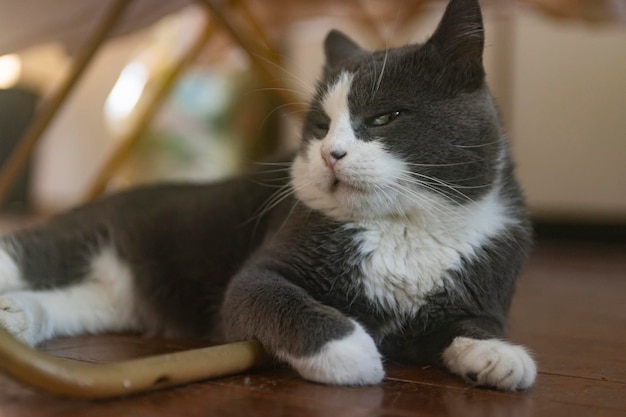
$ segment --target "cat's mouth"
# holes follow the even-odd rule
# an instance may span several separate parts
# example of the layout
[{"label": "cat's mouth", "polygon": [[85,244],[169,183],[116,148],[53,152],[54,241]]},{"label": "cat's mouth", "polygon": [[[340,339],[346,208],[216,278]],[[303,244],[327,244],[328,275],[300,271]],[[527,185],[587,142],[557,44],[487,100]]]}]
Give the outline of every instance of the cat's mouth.
[{"label": "cat's mouth", "polygon": [[366,189],[355,184],[341,179],[334,175],[330,183],[329,190],[331,193],[335,193],[341,190],[342,191],[365,193]]}]

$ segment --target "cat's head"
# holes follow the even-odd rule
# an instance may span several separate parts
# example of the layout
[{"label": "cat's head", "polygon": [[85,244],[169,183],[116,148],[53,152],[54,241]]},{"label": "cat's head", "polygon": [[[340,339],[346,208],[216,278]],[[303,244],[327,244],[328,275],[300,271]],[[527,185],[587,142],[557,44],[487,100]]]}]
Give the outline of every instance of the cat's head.
[{"label": "cat's head", "polygon": [[339,220],[355,220],[391,216],[404,216],[422,210],[435,210],[476,200],[491,189],[500,169],[504,146],[497,111],[485,84],[482,60],[484,37],[481,13],[477,0],[452,0],[434,34],[426,43],[372,52],[366,51],[342,33],[331,30],[325,41],[326,62],[323,76],[304,122],[302,146],[296,157],[292,171],[292,183],[297,197],[307,205]]}]

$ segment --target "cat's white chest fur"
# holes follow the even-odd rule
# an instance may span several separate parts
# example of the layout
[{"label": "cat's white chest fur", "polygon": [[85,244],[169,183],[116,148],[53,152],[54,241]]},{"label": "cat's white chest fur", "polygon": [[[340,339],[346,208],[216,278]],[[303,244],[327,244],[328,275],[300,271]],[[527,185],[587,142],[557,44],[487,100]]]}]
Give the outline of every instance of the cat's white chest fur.
[{"label": "cat's white chest fur", "polygon": [[385,311],[393,311],[402,315],[413,315],[424,302],[425,296],[437,289],[443,288],[446,280],[445,271],[460,265],[461,259],[459,252],[451,248],[443,246],[432,236],[416,227],[392,222],[382,222],[378,225],[370,224],[367,230],[360,233],[359,238],[360,248],[365,257],[361,267],[363,274],[361,282],[366,295]]},{"label": "cat's white chest fur", "polygon": [[479,201],[465,206],[450,207],[448,212],[441,212],[438,217],[427,216],[415,221],[404,219],[373,220],[352,225],[361,229],[356,238],[361,252],[364,256],[361,266],[362,273],[361,282],[365,295],[384,311],[392,312],[399,317],[412,317],[424,303],[428,295],[456,284],[449,278],[449,271],[461,270],[463,261],[475,258],[480,247],[488,240],[496,236],[508,227],[512,221],[506,212],[506,205],[501,202],[496,188]]}]

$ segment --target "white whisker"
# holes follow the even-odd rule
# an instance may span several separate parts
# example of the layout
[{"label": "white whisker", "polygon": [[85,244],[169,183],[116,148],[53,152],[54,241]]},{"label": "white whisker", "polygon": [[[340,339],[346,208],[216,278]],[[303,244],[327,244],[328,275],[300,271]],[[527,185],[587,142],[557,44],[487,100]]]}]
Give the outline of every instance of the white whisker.
[{"label": "white whisker", "polygon": [[290,116],[302,113],[306,113],[309,112],[309,109],[297,109],[299,110],[287,111],[283,113],[286,116]]},{"label": "white whisker", "polygon": [[[461,185],[456,182],[470,181],[474,179],[482,177],[483,176],[477,176],[445,181],[437,179],[433,177],[421,174],[413,173],[407,173],[407,175],[411,175],[413,180],[417,183],[423,184],[436,185],[442,185],[447,188],[466,189],[482,189],[491,187],[492,183],[490,182],[483,184],[468,186]],[[417,176],[428,179],[425,181],[415,177]]]},{"label": "white whisker", "polygon": [[270,169],[265,169],[257,173],[260,174],[268,174],[282,172],[288,173],[290,171],[290,167],[286,167],[282,168]]},{"label": "white whisker", "polygon": [[[464,193],[459,190],[455,186],[444,181],[428,175],[407,171],[401,171],[402,179],[410,181],[413,180],[417,184],[423,186],[428,185],[430,189],[436,189],[435,185],[439,185],[455,193],[470,202],[474,202],[471,198]],[[442,190],[437,190],[441,195],[445,195]],[[418,180],[421,178],[428,180],[429,182]]]},{"label": "white whisker", "polygon": [[474,145],[451,145],[451,146],[459,148],[477,148],[495,145],[503,143],[507,141],[506,139],[501,139],[499,140],[487,143],[480,144]]},{"label": "white whisker", "polygon": [[381,70],[380,74],[376,83],[375,89],[374,90],[374,94],[377,92],[380,87],[383,77],[387,62],[388,58],[389,49],[388,44],[385,49],[385,53]]},{"label": "white whisker", "polygon": [[305,88],[305,90],[312,94],[314,94],[316,90],[313,86],[302,79],[292,72],[281,66],[264,56],[255,52],[254,55],[276,68],[288,75],[295,81],[297,81],[301,86]]},{"label": "white whisker", "polygon": [[306,106],[309,104],[306,102],[290,102],[292,103],[287,103],[280,105],[277,106],[267,114],[261,123],[261,126],[265,125],[264,124],[271,115],[283,108],[290,106]]},{"label": "white whisker", "polygon": [[298,191],[305,187],[307,187],[313,182],[310,180],[303,183],[296,187],[290,182],[281,187],[273,194],[268,199],[260,208],[257,213],[248,221],[250,221],[256,218],[260,219],[262,217],[292,195],[293,195]]},{"label": "white whisker", "polygon": [[[435,207],[444,212],[453,213],[453,211],[451,207],[441,202],[434,199],[423,193],[420,193],[413,189],[404,185],[398,183],[396,185],[397,189],[408,194],[403,194],[405,197],[408,196],[418,200],[413,200],[420,204],[420,208],[423,209],[425,208],[422,203],[426,202],[429,205],[435,206]],[[436,190],[431,190],[436,194],[441,195],[441,193]],[[446,196],[446,201],[450,201],[449,200]]]},{"label": "white whisker", "polygon": [[257,92],[272,91],[284,91],[289,92],[303,96],[304,98],[308,98],[309,94],[300,90],[284,87],[262,87],[251,91],[249,94],[252,94]]},{"label": "white whisker", "polygon": [[451,163],[432,163],[428,164],[422,163],[413,163],[405,162],[406,165],[420,167],[440,167],[459,166],[477,163],[491,161],[488,159],[478,159],[476,160],[459,162]]},{"label": "white whisker", "polygon": [[296,207],[298,206],[299,202],[298,200],[295,200],[292,205],[292,206],[287,215],[277,230],[275,234],[276,235],[280,233],[286,224],[293,213]]},{"label": "white whisker", "polygon": [[286,162],[288,161],[282,162],[277,162],[257,161],[250,161],[255,165],[275,166],[281,166],[290,167],[292,164],[292,162]]}]

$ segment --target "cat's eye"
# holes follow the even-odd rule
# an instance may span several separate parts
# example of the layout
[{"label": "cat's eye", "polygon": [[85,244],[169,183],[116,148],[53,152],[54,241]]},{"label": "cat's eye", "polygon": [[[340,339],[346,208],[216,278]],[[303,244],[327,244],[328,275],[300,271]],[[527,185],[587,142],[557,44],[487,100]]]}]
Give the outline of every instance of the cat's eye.
[{"label": "cat's eye", "polygon": [[314,136],[321,139],[322,138],[326,136],[329,130],[330,125],[326,122],[318,122],[313,125],[313,130]]},{"label": "cat's eye", "polygon": [[317,123],[315,126],[316,129],[320,131],[328,131],[329,129],[329,124],[327,123]]},{"label": "cat's eye", "polygon": [[383,114],[367,119],[366,122],[367,126],[374,127],[387,125],[397,118],[401,113],[400,111],[395,111]]}]

